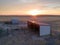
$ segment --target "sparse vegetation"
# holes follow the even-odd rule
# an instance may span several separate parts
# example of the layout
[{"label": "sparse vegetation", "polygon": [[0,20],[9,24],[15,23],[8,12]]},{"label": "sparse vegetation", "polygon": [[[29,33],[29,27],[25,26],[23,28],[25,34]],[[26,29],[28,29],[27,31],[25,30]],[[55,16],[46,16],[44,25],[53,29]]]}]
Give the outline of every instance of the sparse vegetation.
[{"label": "sparse vegetation", "polygon": [[[32,38],[32,36],[36,36],[38,38],[38,36],[36,36],[34,33],[35,33],[29,30],[27,27],[20,27],[18,31],[17,29],[12,32],[13,34],[11,34],[7,36],[4,36],[4,37],[0,38],[0,45],[46,45],[47,43],[50,43],[47,40],[44,39],[47,37],[48,40],[50,40],[48,39],[49,37],[47,37],[47,36],[43,38],[43,37],[39,37],[39,38],[42,38],[43,40],[40,40],[41,39],[35,40]],[[59,30],[60,30],[60,27],[59,26],[57,27],[56,26],[52,26],[52,29],[53,31],[52,31],[53,36],[52,37],[53,37],[54,41],[53,41],[55,45],[60,45],[60,34],[58,35],[58,32],[60,32]],[[49,21],[51,21],[51,20],[57,20],[52,17],[48,17],[48,19],[46,19],[47,17],[42,17],[41,18],[39,17],[39,19],[38,19],[39,20],[39,19],[45,19],[43,20],[44,21],[46,22],[46,21],[49,22],[50,24],[52,24],[52,22],[49,22]],[[2,29],[0,29],[0,35],[2,34],[2,32],[5,32],[4,35],[6,32],[5,32],[6,30],[4,31]],[[7,17],[6,19],[9,18]],[[60,17],[57,19],[58,20]],[[55,24],[55,22],[53,24]],[[20,19],[20,17],[19,18]],[[5,19],[5,18],[4,18]],[[27,19],[26,20],[27,20]],[[24,21],[25,21],[25,20]],[[16,30],[17,30],[17,31]],[[55,33],[56,32],[56,33]]]}]

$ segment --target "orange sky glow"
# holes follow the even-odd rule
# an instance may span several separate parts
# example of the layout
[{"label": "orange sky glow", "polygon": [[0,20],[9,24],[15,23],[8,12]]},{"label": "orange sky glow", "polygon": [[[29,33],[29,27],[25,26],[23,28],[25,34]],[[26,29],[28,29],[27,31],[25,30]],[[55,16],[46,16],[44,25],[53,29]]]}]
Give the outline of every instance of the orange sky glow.
[{"label": "orange sky glow", "polygon": [[[60,15],[60,0],[0,0],[0,15],[31,15],[31,13],[35,12],[34,15],[35,13],[36,15],[40,14],[44,14],[53,15]],[[37,10],[39,11],[36,11]],[[37,14],[36,14],[37,13],[39,13]]]}]

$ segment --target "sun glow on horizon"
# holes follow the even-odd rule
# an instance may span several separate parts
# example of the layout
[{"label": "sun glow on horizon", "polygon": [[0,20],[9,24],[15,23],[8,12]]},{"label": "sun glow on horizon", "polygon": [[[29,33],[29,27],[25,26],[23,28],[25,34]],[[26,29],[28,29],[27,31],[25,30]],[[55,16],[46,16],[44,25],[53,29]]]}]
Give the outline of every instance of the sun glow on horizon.
[{"label": "sun glow on horizon", "polygon": [[37,9],[28,11],[28,14],[32,14],[30,15],[35,16],[42,13],[42,11],[40,10],[35,10]]}]

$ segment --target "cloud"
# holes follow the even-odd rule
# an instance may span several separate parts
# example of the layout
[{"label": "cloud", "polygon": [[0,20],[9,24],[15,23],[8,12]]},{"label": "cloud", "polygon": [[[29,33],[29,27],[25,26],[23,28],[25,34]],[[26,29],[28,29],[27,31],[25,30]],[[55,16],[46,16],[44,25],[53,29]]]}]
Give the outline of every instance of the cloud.
[{"label": "cloud", "polygon": [[60,3],[60,0],[39,0],[37,1],[41,2],[45,3],[43,2],[50,3],[57,3],[55,2]]},{"label": "cloud", "polygon": [[22,10],[25,9],[23,10],[27,9],[25,10],[30,9],[36,8],[39,9],[53,9],[57,8],[55,9],[60,8],[59,5],[60,7],[60,0],[0,0],[0,7],[3,11],[4,8],[5,10],[8,9],[9,10],[10,9],[14,10],[15,8],[16,10],[19,9],[17,10],[22,9]]},{"label": "cloud", "polygon": [[54,7],[52,8],[54,9],[60,9],[60,6],[56,6]]}]

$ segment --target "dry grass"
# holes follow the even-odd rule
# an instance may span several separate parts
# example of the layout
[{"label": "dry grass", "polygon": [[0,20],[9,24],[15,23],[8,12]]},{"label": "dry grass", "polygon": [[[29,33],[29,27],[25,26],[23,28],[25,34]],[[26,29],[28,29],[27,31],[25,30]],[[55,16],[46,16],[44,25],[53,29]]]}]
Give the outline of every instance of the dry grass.
[{"label": "dry grass", "polygon": [[[33,40],[32,37],[34,35],[32,31],[31,33],[27,28],[24,28],[22,27],[23,30],[20,30],[22,29],[12,32],[14,33],[7,36],[3,36],[5,37],[0,38],[0,45],[45,45],[46,42],[41,40]],[[24,29],[25,29],[25,30],[24,31]]]},{"label": "dry grass", "polygon": [[[27,27],[22,27],[20,28],[21,29],[16,31],[16,30],[11,34],[7,36],[4,36],[4,37],[0,38],[0,45],[46,45],[47,42],[49,41],[46,41],[46,40],[40,40],[40,39],[39,40],[35,40],[31,37],[35,35],[34,32],[31,32],[29,29],[27,29]],[[55,45],[60,45],[60,40],[58,40],[58,38],[55,39]],[[54,34],[54,30],[53,30],[53,33],[52,34]],[[55,36],[56,37],[57,35],[54,35],[53,37]],[[53,29],[54,29],[54,28]],[[38,38],[38,37],[37,37]]]},{"label": "dry grass", "polygon": [[[13,32],[14,33],[7,36],[3,36],[5,37],[0,38],[0,45],[44,45],[48,42],[45,40],[34,40],[33,41],[32,36],[34,36],[34,33],[30,31],[25,27],[21,27],[19,31],[18,29],[16,32],[16,30]],[[54,32],[54,31],[58,31],[59,33],[60,28],[56,28],[56,26],[52,26],[53,33],[52,33],[54,38],[54,36],[56,37],[57,35],[58,34],[55,35]],[[55,41],[55,45],[60,45],[60,40],[57,39],[57,37]],[[50,22],[53,18],[55,20],[53,17],[52,18],[48,17],[48,18],[48,22],[50,18]],[[43,21],[46,20],[47,21],[46,19],[47,17],[43,19]],[[58,18],[56,20],[57,20],[60,19],[60,18],[56,17]],[[41,16],[41,18],[42,18],[42,17]]]}]

